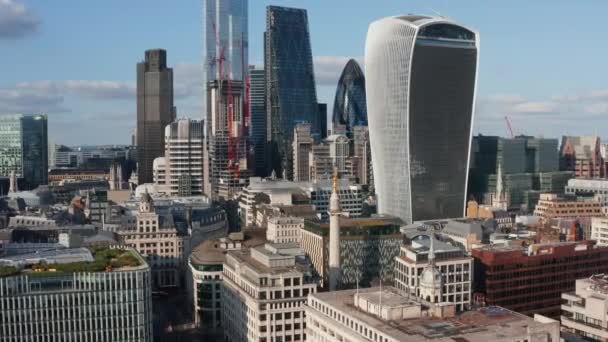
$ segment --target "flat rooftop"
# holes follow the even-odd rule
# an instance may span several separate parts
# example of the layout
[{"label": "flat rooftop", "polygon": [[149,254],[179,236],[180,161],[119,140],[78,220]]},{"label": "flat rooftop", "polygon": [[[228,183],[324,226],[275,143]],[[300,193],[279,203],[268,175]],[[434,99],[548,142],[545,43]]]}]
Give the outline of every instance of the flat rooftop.
[{"label": "flat rooftop", "polygon": [[[367,313],[354,306],[354,297],[358,290],[345,290],[347,291],[325,292],[310,295],[349,316],[383,332],[400,341],[404,341],[476,342],[507,341],[527,335],[528,327],[542,325],[529,317],[504,308],[491,306],[464,312],[452,318],[443,319],[428,317],[423,317],[410,319],[386,321],[372,314]],[[411,301],[408,297],[394,293],[383,294],[382,301],[383,306],[390,300],[396,304]],[[377,295],[380,288],[359,289],[359,296],[364,292]]]},{"label": "flat rooftop", "polygon": [[[222,242],[219,240],[206,240],[194,248],[190,256],[190,262],[194,264],[204,265],[221,264],[225,261],[226,257],[227,249],[221,248]],[[266,241],[266,229],[250,229],[243,232],[245,236],[244,240],[238,241],[233,241],[227,238],[226,239],[226,243],[234,243],[232,242],[241,243],[241,248],[250,248],[263,245]]]},{"label": "flat rooftop", "polygon": [[82,248],[59,248],[51,250],[38,251],[34,253],[11,255],[0,258],[0,277],[22,274],[49,275],[60,273],[89,272],[105,272],[137,268],[145,266],[147,267],[146,263],[140,255],[132,249],[128,248],[90,247],[91,248],[80,247]]}]

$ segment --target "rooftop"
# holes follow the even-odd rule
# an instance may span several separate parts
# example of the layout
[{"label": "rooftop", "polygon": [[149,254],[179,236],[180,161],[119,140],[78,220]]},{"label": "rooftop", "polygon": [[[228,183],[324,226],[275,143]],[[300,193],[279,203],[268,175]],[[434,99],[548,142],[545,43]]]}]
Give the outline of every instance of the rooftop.
[{"label": "rooftop", "polygon": [[61,248],[57,249],[40,251],[32,253],[7,256],[0,258],[0,276],[8,276],[20,274],[30,274],[43,275],[61,273],[88,272],[95,272],[112,271],[131,268],[135,268],[147,265],[138,253],[131,249],[127,249],[106,247],[96,247],[86,248]]},{"label": "rooftop", "polygon": [[228,238],[221,240],[206,240],[194,248],[190,256],[190,262],[197,265],[222,264],[226,259],[226,254],[229,249],[222,247],[231,242],[240,243],[240,247],[249,248],[263,245],[266,241],[266,230],[260,229],[256,229],[254,230],[244,230],[245,239],[241,241],[233,241]]},{"label": "rooftop", "polygon": [[[507,341],[527,335],[530,327],[536,331],[542,323],[536,322],[530,317],[499,307],[491,306],[461,313],[451,318],[435,318],[422,315],[415,318],[395,320],[385,320],[371,313],[366,312],[355,306],[355,296],[359,291],[359,296],[365,296],[380,303],[379,288],[368,288],[370,289],[351,290],[317,293],[310,295],[338,310],[352,318],[383,332],[396,340],[403,341],[411,341],[474,342]],[[415,305],[417,301],[401,295],[391,288],[386,288],[381,291],[382,306],[405,307]]]},{"label": "rooftop", "polygon": [[[385,235],[396,234],[401,235],[400,228],[403,223],[399,218],[387,215],[374,215],[376,216],[364,218],[366,217],[353,218],[341,216],[339,217],[340,229],[341,235],[360,235],[364,234],[379,235]],[[314,233],[322,235],[329,235],[329,223],[315,219],[305,221],[305,229]]]}]

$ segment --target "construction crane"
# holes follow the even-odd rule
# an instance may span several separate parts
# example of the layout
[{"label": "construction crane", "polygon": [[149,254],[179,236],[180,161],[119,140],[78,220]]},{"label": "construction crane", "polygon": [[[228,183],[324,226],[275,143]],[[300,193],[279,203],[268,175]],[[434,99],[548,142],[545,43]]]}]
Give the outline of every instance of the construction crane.
[{"label": "construction crane", "polygon": [[[227,73],[226,77],[227,83],[227,92],[228,94],[226,106],[227,123],[228,153],[228,169],[232,171],[238,179],[239,171],[238,161],[236,161],[233,137],[234,102],[232,90],[231,69],[231,61],[227,60]],[[219,37],[219,33],[215,22],[213,22],[212,27],[214,31],[217,57],[218,73],[218,88],[217,105],[216,107],[219,111],[221,107],[221,100],[223,93],[223,63],[226,59],[224,53],[224,46],[221,45]]]},{"label": "construction crane", "polygon": [[508,116],[505,115],[504,117],[508,130],[510,134],[511,138],[514,138],[514,133],[512,127],[512,126],[508,117]]}]

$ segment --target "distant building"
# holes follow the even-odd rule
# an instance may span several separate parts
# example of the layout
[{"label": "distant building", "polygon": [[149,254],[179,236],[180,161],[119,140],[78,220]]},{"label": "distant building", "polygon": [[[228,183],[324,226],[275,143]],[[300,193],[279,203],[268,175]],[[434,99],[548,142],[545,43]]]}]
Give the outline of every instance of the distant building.
[{"label": "distant building", "polygon": [[371,191],[374,187],[372,162],[371,147],[369,137],[369,130],[367,126],[355,126],[353,129],[353,145],[352,158],[355,172],[354,175],[356,178],[358,183],[364,185],[368,185]]},{"label": "distant building", "polygon": [[315,160],[310,160],[309,154],[311,153],[314,142],[314,140],[311,134],[311,125],[308,123],[298,123],[294,128],[292,147],[293,157],[293,181],[311,181],[311,162],[315,162]]},{"label": "distant building", "polygon": [[32,253],[0,257],[0,267],[2,274],[0,281],[0,308],[2,308],[2,339],[8,341],[64,340],[93,341],[119,341],[124,340],[148,342],[153,341],[152,322],[152,308],[150,268],[136,251],[129,249],[97,248],[90,250],[86,248],[56,249]]},{"label": "distant building", "polygon": [[578,196],[582,196],[592,194],[599,198],[601,202],[603,207],[608,207],[608,180],[596,179],[569,179],[567,185],[565,188],[565,193],[569,195]]},{"label": "distant building", "polygon": [[608,217],[592,217],[591,220],[591,236],[588,238],[597,241],[597,244],[601,246],[608,246]]},{"label": "distant building", "polygon": [[222,303],[223,308],[222,319],[226,341],[234,342],[251,340],[256,341],[306,341],[306,329],[304,307],[308,295],[316,292],[317,284],[312,269],[303,251],[293,244],[267,244],[246,250],[228,252],[223,266]]},{"label": "distant building", "polygon": [[463,311],[469,308],[472,301],[473,259],[466,252],[464,248],[446,243],[436,239],[432,234],[426,235],[419,235],[417,239],[401,247],[400,255],[395,258],[395,287],[410,296],[421,297],[421,275],[429,263],[430,250],[431,246],[430,239],[435,239],[433,242],[435,263],[442,276],[441,282],[442,288],[441,297],[438,301],[454,304],[457,311]]},{"label": "distant building", "polygon": [[603,341],[608,340],[608,319],[604,313],[608,311],[608,277],[602,273],[585,278],[576,280],[575,290],[572,292],[564,292],[561,297],[563,303],[561,306],[562,311],[561,318],[561,325],[563,330],[594,341]]},{"label": "distant building", "polygon": [[319,120],[319,107],[317,101],[307,11],[303,9],[299,9],[275,6],[268,6],[266,10],[266,30],[264,34],[264,69],[266,73],[266,111],[269,121],[267,138],[270,145],[271,169],[280,177],[293,180],[293,163],[291,150],[294,128],[297,123],[306,122],[311,123],[311,131],[314,136],[321,137],[321,124]]},{"label": "distant building", "polygon": [[522,341],[551,342],[560,340],[560,322],[538,315],[533,318],[496,306],[485,307],[456,314],[452,305],[447,303],[435,304],[404,294],[392,287],[380,287],[310,294],[306,305],[307,341],[317,341],[338,342],[342,341],[415,342],[428,342],[467,341],[474,342],[497,341]]},{"label": "distant building", "polygon": [[576,177],[589,178],[603,178],[606,174],[606,167],[605,162],[601,154],[601,147],[600,138],[596,136],[563,136],[560,148],[560,167],[562,170],[573,171],[575,172]]},{"label": "distant building", "polygon": [[354,177],[353,162],[351,155],[350,141],[346,135],[342,135],[332,134],[318,144],[313,145],[309,155],[310,177],[310,181],[318,181],[331,178],[333,174],[334,168],[336,168],[341,179]]},{"label": "distant building", "polygon": [[[395,257],[399,255],[399,251],[404,239],[400,231],[401,221],[396,217],[353,218],[339,217],[340,235],[340,249],[341,288],[355,288],[358,282],[363,288],[381,280],[387,284],[392,283],[394,279]],[[310,257],[315,269],[322,279],[322,286],[327,288],[329,275],[329,243],[330,223],[309,220],[305,222],[304,227],[301,231],[301,239],[300,246]]]},{"label": "distant building", "polygon": [[67,146],[61,145],[55,147],[53,163],[54,168],[74,168],[89,169],[98,164],[110,164],[116,160],[127,160],[131,159],[132,146],[117,145],[83,146]]},{"label": "distant building", "polygon": [[266,166],[267,154],[266,147],[268,120],[265,103],[266,99],[265,90],[265,70],[262,68],[254,68],[250,67],[249,73],[250,83],[249,99],[250,117],[250,141],[252,145],[254,156],[254,175],[258,177],[264,177],[268,175],[267,164]]},{"label": "distant building", "polygon": [[588,277],[594,274],[608,273],[608,247],[597,247],[594,241],[583,241],[581,242],[565,242],[538,244],[534,244],[528,247],[510,246],[491,246],[474,249],[471,253],[475,260],[474,270],[475,270],[474,288],[476,301],[489,305],[499,305],[527,315],[540,314],[556,317],[560,315],[561,293],[573,291],[576,279]]},{"label": "distant building", "polygon": [[[197,120],[181,119],[168,125],[165,129],[165,155],[164,159],[165,167],[165,183],[171,196],[199,196],[203,194],[203,161],[202,157],[203,145],[203,122]],[[158,177],[162,177],[159,173]]]},{"label": "distant building", "polygon": [[22,182],[19,187],[20,189],[29,190],[33,189],[40,185],[47,184],[48,180],[48,140],[47,115],[2,115],[0,118],[0,177],[9,177],[13,171]]},{"label": "distant building", "polygon": [[266,235],[268,241],[275,243],[295,243],[300,244],[301,240],[301,231],[304,227],[304,218],[285,216],[275,216],[268,219]]},{"label": "distant building", "polygon": [[523,135],[512,138],[505,138],[479,135],[473,137],[471,152],[471,161],[469,179],[469,195],[482,204],[490,204],[492,194],[496,191],[498,172],[500,167],[503,177],[503,186],[508,208],[523,208],[531,211],[537,198],[527,191],[539,191],[549,193],[563,193],[563,188],[568,179],[572,178],[572,173],[559,171],[558,140],[554,139],[537,138]]},{"label": "distant building", "polygon": [[154,159],[163,155],[165,143],[164,128],[176,119],[176,110],[174,106],[173,81],[173,70],[167,67],[167,55],[165,50],[159,49],[145,51],[145,60],[137,64],[137,126],[138,180],[140,184],[153,182],[153,163]]},{"label": "distant building", "polygon": [[339,79],[336,91],[333,109],[332,130],[333,134],[344,134],[352,139],[354,135],[354,126],[367,126],[367,110],[364,74],[356,60],[350,59],[345,66]]},{"label": "distant building", "polygon": [[575,218],[604,216],[602,212],[602,203],[598,197],[587,198],[572,196],[562,196],[554,194],[541,194],[537,205],[534,211],[534,215],[541,217],[545,223],[546,222],[555,218]]},{"label": "distant building", "polygon": [[369,129],[373,159],[374,183],[378,201],[378,213],[398,216],[408,223],[419,220],[458,217],[464,216],[467,193],[468,174],[478,63],[479,35],[474,31],[442,17],[407,15],[384,18],[371,23],[368,30],[365,52],[366,89]]}]

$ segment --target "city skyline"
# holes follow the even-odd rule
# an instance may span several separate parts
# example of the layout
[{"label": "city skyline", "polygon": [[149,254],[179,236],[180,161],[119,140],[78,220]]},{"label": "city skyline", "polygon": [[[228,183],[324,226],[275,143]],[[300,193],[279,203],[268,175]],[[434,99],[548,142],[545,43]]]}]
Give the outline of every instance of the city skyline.
[{"label": "city skyline", "polygon": [[[314,58],[318,101],[329,105],[328,112],[332,113],[336,85],[341,71],[350,57],[356,58],[361,64],[366,30],[370,22],[382,17],[399,13],[433,14],[432,9],[478,30],[483,40],[474,133],[508,135],[503,115],[508,114],[517,133],[555,137],[562,135],[594,134],[598,124],[608,123],[608,92],[603,84],[602,67],[608,48],[594,42],[602,41],[599,14],[608,4],[597,1],[583,3],[550,2],[489,4],[467,1],[456,6],[446,1],[397,3],[386,0],[369,4],[363,2],[357,7],[343,0],[325,4],[320,1],[302,2],[279,0],[258,2],[250,5],[249,17],[250,63],[262,65],[265,6],[269,4],[305,8],[309,14],[312,50]],[[136,15],[142,9],[142,2],[107,2],[94,6],[74,1],[65,1],[66,6],[30,1],[3,0],[0,4],[0,44],[8,48],[3,79],[0,83],[0,114],[25,113],[44,113],[49,115],[49,135],[52,141],[65,144],[92,143],[126,143],[135,124],[135,75],[133,64],[141,60],[142,50],[159,47],[168,50],[169,64],[175,67],[175,95],[179,116],[200,119],[203,113],[202,30],[202,1],[195,0],[171,4],[152,1],[146,8],[145,15]],[[542,20],[567,21],[577,28],[576,33],[564,26],[546,23]],[[164,25],[151,25],[165,15],[170,15],[170,30]],[[102,25],[107,17],[112,17],[112,27]],[[542,125],[549,118],[554,125]],[[569,49],[564,49],[563,41],[568,41]],[[338,19],[333,17],[338,10],[341,14]],[[79,25],[87,30],[74,30]],[[45,63],[40,63],[40,56],[44,56]],[[133,28],[145,27],[146,31]],[[518,24],[512,24],[515,16]],[[111,48],[112,54],[104,53]]]}]

